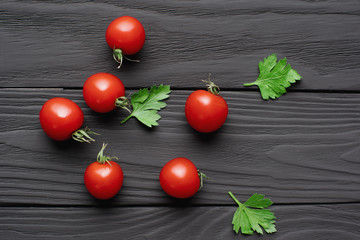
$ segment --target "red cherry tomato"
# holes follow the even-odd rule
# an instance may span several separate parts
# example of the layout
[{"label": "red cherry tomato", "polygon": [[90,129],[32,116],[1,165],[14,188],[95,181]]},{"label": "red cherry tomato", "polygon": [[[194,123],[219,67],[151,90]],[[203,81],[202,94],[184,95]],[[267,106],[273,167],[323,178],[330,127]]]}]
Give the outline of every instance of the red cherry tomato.
[{"label": "red cherry tomato", "polygon": [[100,158],[98,155],[98,161],[91,164],[86,168],[84,175],[84,179],[85,185],[89,193],[93,196],[98,199],[107,199],[111,198],[117,194],[121,188],[123,183],[123,172],[120,166],[115,162],[110,160],[113,158],[102,155],[102,151],[105,149],[106,145],[104,145],[101,151]]},{"label": "red cherry tomato", "polygon": [[220,128],[224,123],[227,117],[228,113],[228,107],[226,101],[220,96],[209,92],[204,90],[197,90],[190,95],[187,100],[185,106],[185,112],[186,118],[191,127],[200,132],[207,133],[213,132]]},{"label": "red cherry tomato", "polygon": [[115,49],[121,49],[124,55],[132,55],[140,51],[144,44],[145,40],[145,32],[143,27],[141,23],[135,18],[128,16],[124,16],[118,18],[111,22],[107,29],[106,34],[106,41],[110,48]]},{"label": "red cherry tomato", "polygon": [[45,133],[51,138],[58,141],[63,141],[71,138],[73,132],[79,129],[82,125],[84,120],[84,116],[82,111],[78,105],[72,101],[68,99],[64,98],[52,98],[43,105],[39,115],[41,125]]},{"label": "red cherry tomato", "polygon": [[102,164],[97,162],[95,162],[89,165],[86,170],[84,176],[85,185],[90,194],[99,199],[107,199],[111,198],[117,194],[121,188],[123,181],[123,173],[121,167],[117,163],[113,161],[109,161],[109,163]]},{"label": "red cherry tomato", "polygon": [[115,76],[111,74],[107,73],[98,73],[89,77],[86,81],[83,87],[83,96],[88,106],[95,111],[100,113],[104,113],[109,112],[116,108],[115,103],[116,99],[125,95],[125,89],[123,84],[121,80]]},{"label": "red cherry tomato", "polygon": [[160,173],[160,184],[163,190],[168,194],[176,198],[187,198],[193,196],[199,190],[201,181],[199,175],[198,171],[194,164],[188,159],[184,158],[175,158],[164,165]]}]

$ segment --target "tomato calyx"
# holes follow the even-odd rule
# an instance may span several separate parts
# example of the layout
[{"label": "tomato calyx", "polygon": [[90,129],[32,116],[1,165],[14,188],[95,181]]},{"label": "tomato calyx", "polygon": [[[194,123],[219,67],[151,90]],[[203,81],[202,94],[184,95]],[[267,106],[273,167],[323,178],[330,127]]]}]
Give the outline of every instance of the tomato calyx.
[{"label": "tomato calyx", "polygon": [[111,166],[112,166],[110,162],[110,161],[114,159],[118,160],[118,158],[113,156],[113,157],[108,156],[104,155],[103,154],[104,151],[108,144],[103,143],[103,145],[100,151],[97,156],[97,161],[98,163],[103,164],[107,163]]},{"label": "tomato calyx", "polygon": [[120,69],[122,65],[123,61],[123,59],[125,59],[132,62],[140,62],[140,60],[136,60],[132,59],[129,58],[124,55],[122,50],[120,49],[116,49],[114,46],[113,53],[113,58],[118,64],[119,62],[119,67],[118,65],[117,69]]},{"label": "tomato calyx", "polygon": [[116,107],[120,108],[125,109],[130,113],[131,113],[131,110],[129,108],[131,105],[129,98],[130,98],[131,94],[129,94],[128,97],[123,96],[116,99],[115,104]]},{"label": "tomato calyx", "polygon": [[90,138],[89,134],[97,135],[101,135],[97,133],[92,131],[88,128],[86,127],[85,129],[81,129],[77,130],[76,131],[72,133],[72,139],[79,142],[85,142],[89,143],[94,142],[96,141],[91,137]]},{"label": "tomato calyx", "polygon": [[208,177],[198,169],[197,171],[200,179],[200,186],[198,190],[199,191],[202,189],[203,185],[204,178],[207,179],[211,179]]},{"label": "tomato calyx", "polygon": [[210,80],[211,78],[211,74],[210,72],[207,80],[201,80],[206,83],[207,88],[209,92],[215,95],[219,95],[220,91],[220,90],[219,86],[215,84],[215,83]]},{"label": "tomato calyx", "polygon": [[113,58],[118,64],[119,62],[119,66],[116,68],[120,69],[121,66],[123,61],[123,54],[121,49],[115,49],[114,47],[113,52]]}]

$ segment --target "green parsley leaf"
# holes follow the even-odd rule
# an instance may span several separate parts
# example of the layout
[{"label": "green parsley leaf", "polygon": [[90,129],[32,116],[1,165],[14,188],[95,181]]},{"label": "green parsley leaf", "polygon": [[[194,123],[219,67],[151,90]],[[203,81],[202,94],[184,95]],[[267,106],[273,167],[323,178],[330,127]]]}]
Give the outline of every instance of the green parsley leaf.
[{"label": "green parsley leaf", "polygon": [[266,233],[271,233],[276,232],[275,223],[275,214],[268,209],[263,209],[270,206],[274,203],[270,199],[264,198],[264,195],[259,194],[255,194],[250,197],[244,204],[240,203],[230,191],[229,194],[233,199],[239,206],[234,215],[232,222],[233,226],[233,230],[238,234],[241,228],[241,233],[250,235],[254,233],[254,231],[260,234],[263,234],[262,227]]},{"label": "green parsley leaf", "polygon": [[137,119],[148,127],[156,126],[158,125],[157,121],[162,117],[156,112],[165,107],[166,107],[167,103],[161,101],[168,98],[171,91],[169,85],[164,85],[160,85],[151,87],[150,92],[147,88],[141,89],[136,93],[132,95],[131,100],[131,104],[133,110],[129,116],[120,123],[123,123],[132,117],[136,117]]},{"label": "green parsley leaf", "polygon": [[286,88],[290,87],[291,83],[294,83],[302,78],[294,69],[293,70],[289,64],[288,66],[286,58],[282,59],[276,63],[277,57],[274,53],[266,58],[264,60],[259,62],[259,69],[260,73],[256,81],[251,83],[244,84],[244,86],[251,86],[256,85],[260,88],[261,95],[264,100],[268,100],[270,96],[270,98],[275,99],[281,96],[286,92]]}]

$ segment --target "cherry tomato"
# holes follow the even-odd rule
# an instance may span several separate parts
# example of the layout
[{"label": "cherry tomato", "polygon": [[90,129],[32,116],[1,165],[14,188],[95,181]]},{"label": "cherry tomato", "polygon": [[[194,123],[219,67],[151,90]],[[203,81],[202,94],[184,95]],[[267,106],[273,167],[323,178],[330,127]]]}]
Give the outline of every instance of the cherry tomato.
[{"label": "cherry tomato", "polygon": [[104,144],[98,156],[97,162],[94,162],[87,167],[84,174],[84,179],[85,185],[89,193],[93,196],[98,199],[107,199],[111,198],[117,194],[121,188],[123,183],[123,172],[120,166],[115,162],[110,160],[115,157],[103,156],[103,152],[107,145],[108,144]]},{"label": "cherry tomato", "polygon": [[78,105],[72,101],[68,99],[64,98],[52,98],[43,105],[39,115],[41,125],[45,133],[51,138],[58,141],[63,141],[71,138],[73,132],[79,129],[82,125],[84,120],[84,116],[82,111]]},{"label": "cherry tomato", "polygon": [[98,73],[89,77],[86,81],[83,87],[83,96],[88,106],[95,111],[100,113],[104,113],[109,112],[116,108],[115,103],[117,98],[121,97],[125,95],[125,89],[123,84],[121,80],[115,76],[111,74],[107,73]]},{"label": "cherry tomato", "polygon": [[188,98],[185,105],[185,112],[186,118],[191,127],[200,132],[207,133],[214,132],[222,126],[226,120],[228,113],[228,107],[226,102],[218,93],[218,87],[209,80],[208,91],[202,90],[198,90],[192,93]]},{"label": "cherry tomato", "polygon": [[144,44],[145,40],[145,32],[143,27],[141,23],[135,18],[128,16],[124,16],[118,18],[111,22],[107,29],[106,34],[106,41],[110,48],[115,49],[121,49],[123,54],[128,55],[132,55],[140,51]]},{"label": "cherry tomato", "polygon": [[163,190],[168,194],[173,197],[178,198],[187,198],[192,196],[200,190],[201,180],[198,171],[194,164],[188,159],[184,158],[175,158],[170,161],[166,164],[165,164],[160,173],[160,184]]}]

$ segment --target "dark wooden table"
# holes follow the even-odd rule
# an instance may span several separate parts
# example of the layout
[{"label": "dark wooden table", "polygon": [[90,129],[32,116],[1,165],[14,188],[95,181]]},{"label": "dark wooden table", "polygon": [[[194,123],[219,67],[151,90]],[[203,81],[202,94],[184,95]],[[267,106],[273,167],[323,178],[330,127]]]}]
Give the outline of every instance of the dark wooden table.
[{"label": "dark wooden table", "polygon": [[[276,203],[272,208],[277,217],[277,233],[263,236],[255,235],[245,239],[360,239],[360,0],[334,1],[245,0],[221,1],[149,1],[105,1],[101,2],[72,1],[0,1],[0,120],[0,239],[244,239],[232,231],[231,221],[236,205],[226,192],[232,191],[242,202],[254,193],[263,193]],[[125,124],[120,124],[126,113],[118,110],[104,115],[94,113],[86,105],[82,96],[82,84],[91,75],[98,72],[107,72],[117,75],[124,83],[128,92],[160,83],[169,84],[173,90],[166,109],[161,111],[162,119],[159,127],[148,129],[132,119]],[[96,143],[89,145],[71,141],[53,142],[41,130],[38,115],[42,105],[47,99],[58,96],[74,100],[84,110],[86,125],[100,133]],[[184,116],[184,105],[188,95],[193,91],[203,87],[202,80],[211,72],[213,80],[223,88],[221,94],[229,103],[229,114],[226,124],[214,134],[200,134],[190,128]],[[107,153],[118,156],[125,175],[123,189],[116,197],[108,201],[97,201],[88,194],[83,183],[83,173],[88,164],[94,161],[103,141],[109,143]],[[134,58],[141,59],[141,63],[126,62],[121,69],[117,70],[104,36],[106,28],[112,20],[123,15],[133,15],[143,23],[147,36],[145,46]],[[288,58],[289,63],[303,76],[303,80],[290,88],[288,93],[275,101],[263,101],[257,88],[244,88],[242,84],[256,80],[258,72],[257,62],[272,53]],[[176,200],[165,195],[159,186],[158,175],[162,166],[171,159],[180,156],[186,157],[211,178],[200,192],[191,199]]]}]

